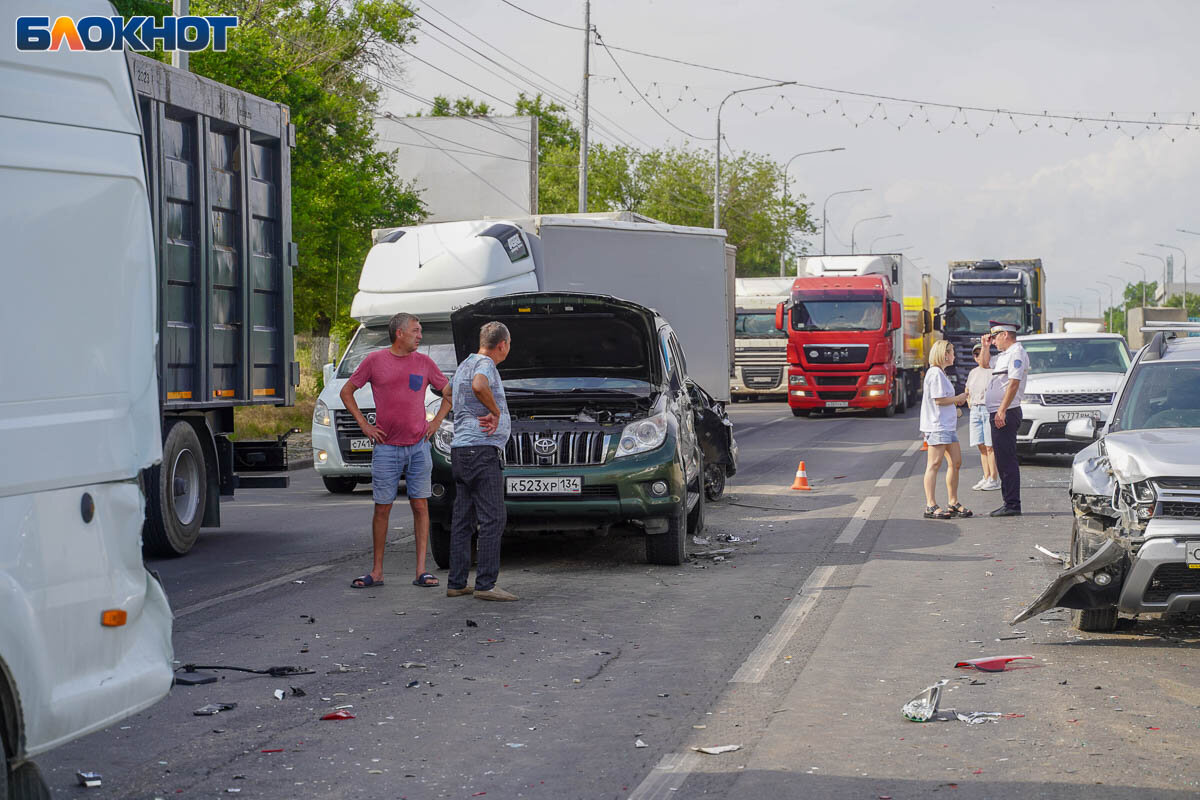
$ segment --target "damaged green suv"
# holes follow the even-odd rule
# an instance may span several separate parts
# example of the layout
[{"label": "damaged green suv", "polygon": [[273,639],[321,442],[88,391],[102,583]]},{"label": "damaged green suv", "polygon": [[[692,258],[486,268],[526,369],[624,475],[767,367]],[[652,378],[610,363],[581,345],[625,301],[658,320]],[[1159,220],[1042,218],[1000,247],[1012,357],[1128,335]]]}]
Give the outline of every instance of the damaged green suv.
[{"label": "damaged green suv", "polygon": [[[736,445],[724,409],[687,380],[685,357],[671,326],[651,309],[613,297],[571,293],[526,293],[490,299],[459,309],[451,317],[458,362],[476,350],[481,325],[496,319],[511,331],[513,349],[500,368],[513,429],[504,453],[507,530],[563,531],[604,529],[617,524],[632,525],[645,533],[647,561],[677,566],[685,559],[685,535],[699,533],[704,527],[706,458],[708,453],[710,486],[736,470]],[[450,529],[455,489],[451,471],[452,423],[448,419],[434,436],[431,514],[431,551],[439,568],[448,566]]]}]

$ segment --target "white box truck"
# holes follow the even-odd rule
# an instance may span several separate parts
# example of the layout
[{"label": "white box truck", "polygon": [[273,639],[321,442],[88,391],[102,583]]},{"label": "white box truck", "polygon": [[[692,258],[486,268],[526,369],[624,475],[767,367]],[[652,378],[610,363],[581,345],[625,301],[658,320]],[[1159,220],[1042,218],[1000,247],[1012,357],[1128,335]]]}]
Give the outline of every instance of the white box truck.
[{"label": "white box truck", "polygon": [[[401,310],[420,316],[424,333],[422,347],[448,375],[456,367],[449,325],[451,312],[482,299],[520,292],[557,290],[611,295],[651,307],[670,321],[686,353],[689,376],[718,401],[729,400],[733,317],[733,264],[723,230],[669,225],[628,213],[543,216],[514,219],[449,222],[378,230],[364,266],[350,314],[362,323],[338,364],[325,367],[325,386],[316,403],[313,428],[314,466],[331,492],[350,492],[370,478],[371,445],[338,397],[341,387],[368,352],[388,345],[387,320]],[[355,393],[356,402],[370,421],[375,407],[369,386]]]},{"label": "white box truck", "polygon": [[[151,213],[138,114],[124,54],[118,51],[25,53],[15,50],[16,3],[0,5],[0,104],[0,241],[4,245],[3,290],[0,294],[0,338],[7,344],[0,383],[0,625],[0,743],[3,753],[0,797],[48,797],[33,757],[152,705],[167,693],[172,681],[171,611],[161,585],[142,565],[141,536],[147,500],[139,478],[161,460],[162,447],[156,357],[157,283]],[[71,13],[109,15],[108,2],[73,2]]]},{"label": "white box truck", "polygon": [[733,400],[773,396],[779,399],[787,399],[787,332],[776,329],[774,324],[776,307],[789,299],[794,278],[738,278],[735,283],[735,329],[734,370],[730,380],[730,392]]}]

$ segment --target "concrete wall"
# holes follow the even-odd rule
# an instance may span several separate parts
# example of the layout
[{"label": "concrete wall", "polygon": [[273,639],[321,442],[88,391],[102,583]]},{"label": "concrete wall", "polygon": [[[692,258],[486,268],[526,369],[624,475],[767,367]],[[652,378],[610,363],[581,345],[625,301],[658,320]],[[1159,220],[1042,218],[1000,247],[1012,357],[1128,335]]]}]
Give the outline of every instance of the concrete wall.
[{"label": "concrete wall", "polygon": [[1150,307],[1133,307],[1128,310],[1128,331],[1127,340],[1130,348],[1136,351],[1143,347],[1152,337],[1151,333],[1143,334],[1140,329],[1143,325],[1153,322],[1183,322],[1187,320],[1183,308]]}]

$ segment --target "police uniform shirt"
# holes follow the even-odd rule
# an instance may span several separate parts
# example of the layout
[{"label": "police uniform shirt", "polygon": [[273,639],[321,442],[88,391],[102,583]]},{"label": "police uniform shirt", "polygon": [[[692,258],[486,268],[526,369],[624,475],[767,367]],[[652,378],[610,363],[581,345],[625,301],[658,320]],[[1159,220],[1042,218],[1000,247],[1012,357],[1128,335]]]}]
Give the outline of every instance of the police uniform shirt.
[{"label": "police uniform shirt", "polygon": [[1007,349],[1001,352],[994,360],[992,375],[985,396],[988,413],[998,412],[1010,380],[1019,380],[1018,390],[1009,408],[1019,408],[1023,401],[1029,363],[1027,355],[1021,343],[1014,343]]}]

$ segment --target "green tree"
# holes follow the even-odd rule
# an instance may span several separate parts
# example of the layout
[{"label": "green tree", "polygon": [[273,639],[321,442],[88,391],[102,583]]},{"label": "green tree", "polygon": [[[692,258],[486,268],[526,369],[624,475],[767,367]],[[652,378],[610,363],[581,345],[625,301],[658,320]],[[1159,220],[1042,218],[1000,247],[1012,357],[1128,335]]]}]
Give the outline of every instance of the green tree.
[{"label": "green tree", "polygon": [[[472,100],[466,96],[458,98],[452,101],[444,95],[438,95],[433,98],[432,108],[428,111],[428,116],[486,116],[491,113],[491,109],[486,102]],[[419,111],[413,116],[422,116],[425,112]]]}]

